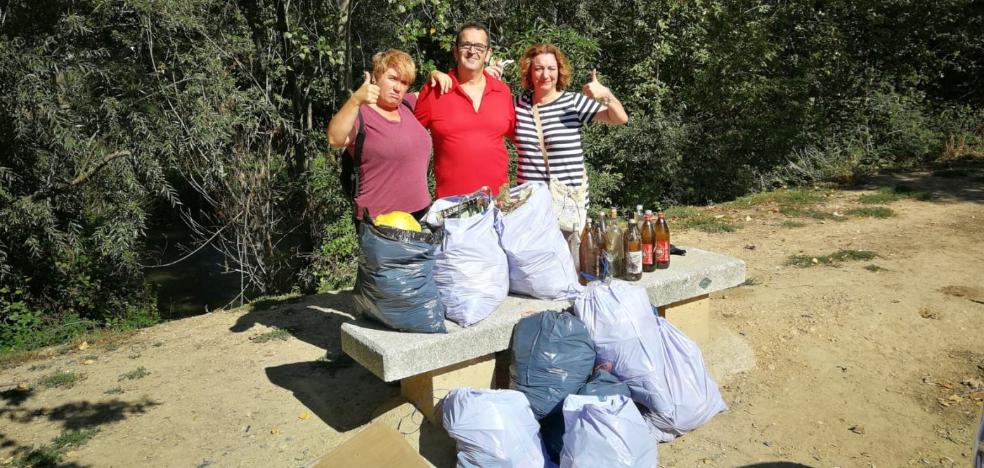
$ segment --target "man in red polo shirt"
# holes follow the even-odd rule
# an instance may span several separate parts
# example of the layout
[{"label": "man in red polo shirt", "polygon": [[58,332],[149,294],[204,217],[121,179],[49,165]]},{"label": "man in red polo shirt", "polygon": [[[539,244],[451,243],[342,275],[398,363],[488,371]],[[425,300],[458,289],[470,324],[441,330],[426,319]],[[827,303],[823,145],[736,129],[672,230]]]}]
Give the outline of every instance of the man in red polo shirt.
[{"label": "man in red polo shirt", "polygon": [[508,182],[508,156],[503,139],[514,131],[515,113],[510,88],[484,70],[491,52],[488,30],[482,24],[472,23],[462,27],[459,31],[454,51],[457,67],[448,73],[453,81],[451,89],[445,93],[426,84],[420,92],[414,113],[422,125],[431,131],[434,147],[434,168],[436,180],[436,198],[473,192],[486,185],[496,194],[501,185]]}]

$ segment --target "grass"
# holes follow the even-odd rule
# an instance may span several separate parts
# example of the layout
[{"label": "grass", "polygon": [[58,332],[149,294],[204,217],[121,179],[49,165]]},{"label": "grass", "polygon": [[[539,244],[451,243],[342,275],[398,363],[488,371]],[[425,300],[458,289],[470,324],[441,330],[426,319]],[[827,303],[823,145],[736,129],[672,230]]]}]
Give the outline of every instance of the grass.
[{"label": "grass", "polygon": [[884,268],[874,264],[869,264],[864,267],[864,270],[865,269],[872,272],[887,271],[888,270]]},{"label": "grass", "polygon": [[842,249],[830,254],[821,256],[799,255],[793,255],[788,258],[785,264],[788,266],[794,266],[804,268],[820,265],[834,266],[847,261],[860,261],[871,260],[879,256],[874,251],[850,250]]},{"label": "grass", "polygon": [[249,339],[255,343],[263,343],[275,340],[283,340],[285,341],[289,339],[291,335],[289,329],[276,327],[272,330],[252,337]]},{"label": "grass", "polygon": [[52,447],[57,450],[61,450],[68,447],[77,447],[85,444],[95,436],[99,429],[66,430],[52,441]]},{"label": "grass", "polygon": [[784,189],[768,192],[762,192],[742,197],[730,202],[721,205],[727,208],[749,208],[755,206],[767,204],[790,205],[803,205],[819,203],[824,201],[828,194],[827,191],[815,189],[797,188],[792,189]]},{"label": "grass", "polygon": [[124,390],[120,387],[117,387],[104,391],[104,394],[109,395],[114,395],[123,394]]},{"label": "grass", "polygon": [[68,430],[63,432],[49,444],[32,450],[22,458],[16,460],[15,465],[19,467],[49,467],[60,466],[65,449],[72,447],[78,447],[85,444],[94,437],[99,429],[82,429],[80,430]]},{"label": "grass", "polygon": [[137,380],[145,377],[151,373],[148,370],[142,366],[141,366],[134,370],[120,375],[117,381],[128,380]]},{"label": "grass", "polygon": [[802,222],[798,221],[790,220],[784,220],[781,224],[782,227],[787,228],[797,228],[806,226],[806,224]]},{"label": "grass", "polygon": [[70,372],[58,371],[52,374],[42,377],[39,381],[39,385],[40,385],[46,388],[58,388],[62,387],[66,388],[70,388],[76,384],[81,379],[80,375]]},{"label": "grass", "polygon": [[922,201],[928,201],[932,196],[926,192],[918,191],[906,186],[895,186],[893,187],[883,187],[879,189],[877,193],[871,194],[864,194],[859,197],[858,201],[863,204],[881,204],[888,203],[904,199],[912,199]]},{"label": "grass", "polygon": [[667,209],[665,212],[668,221],[671,225],[671,230],[676,229],[694,229],[709,233],[734,232],[739,228],[723,217],[719,218],[705,211],[692,206],[678,206]]},{"label": "grass", "polygon": [[845,214],[853,216],[864,217],[883,218],[882,219],[895,216],[895,212],[889,208],[880,206],[876,207],[862,207],[850,209],[845,212]]}]

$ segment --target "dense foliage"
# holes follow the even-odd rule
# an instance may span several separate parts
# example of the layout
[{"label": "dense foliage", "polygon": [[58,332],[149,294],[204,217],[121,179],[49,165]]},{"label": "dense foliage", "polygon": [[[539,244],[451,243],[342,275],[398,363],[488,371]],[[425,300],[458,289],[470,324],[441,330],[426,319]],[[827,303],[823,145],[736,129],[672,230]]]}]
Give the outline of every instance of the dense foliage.
[{"label": "dense foliage", "polygon": [[[885,0],[793,2],[588,0],[580,2],[504,1],[491,8],[487,1],[343,0],[0,0],[0,284],[0,349],[36,347],[93,327],[138,325],[154,321],[154,304],[143,273],[157,261],[147,244],[147,232],[168,220],[182,220],[208,248],[218,248],[241,280],[241,299],[287,291],[337,287],[351,283],[355,243],[347,206],[335,183],[336,164],[326,145],[322,129],[378,49],[404,48],[419,61],[421,77],[432,68],[450,69],[450,50],[457,25],[477,19],[490,25],[496,54],[516,58],[531,42],[554,42],[570,53],[578,87],[595,67],[631,113],[627,127],[588,127],[585,140],[594,200],[618,206],[713,202],[778,185],[802,183],[924,161],[980,148],[984,112],[984,4],[970,0]],[[507,78],[518,92],[515,68]]]}]

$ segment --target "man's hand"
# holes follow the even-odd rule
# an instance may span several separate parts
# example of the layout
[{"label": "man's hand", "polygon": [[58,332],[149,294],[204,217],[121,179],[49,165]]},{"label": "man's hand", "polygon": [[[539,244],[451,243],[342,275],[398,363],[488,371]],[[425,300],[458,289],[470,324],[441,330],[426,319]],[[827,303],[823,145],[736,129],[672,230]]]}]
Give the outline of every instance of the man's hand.
[{"label": "man's hand", "polygon": [[352,98],[359,104],[375,104],[379,96],[380,88],[372,82],[372,77],[369,72],[365,72],[365,80],[358,90],[353,93]]},{"label": "man's hand", "polygon": [[430,73],[430,78],[429,82],[432,88],[440,90],[440,94],[447,93],[451,88],[453,84],[451,77],[445,73],[435,70]]},{"label": "man's hand", "polygon": [[582,87],[582,93],[590,98],[604,102],[612,98],[611,90],[600,83],[597,79],[597,75],[596,70],[592,70],[591,81],[586,84]]},{"label": "man's hand", "polygon": [[514,62],[511,60],[498,60],[486,68],[488,74],[501,81],[505,66],[506,66]]}]

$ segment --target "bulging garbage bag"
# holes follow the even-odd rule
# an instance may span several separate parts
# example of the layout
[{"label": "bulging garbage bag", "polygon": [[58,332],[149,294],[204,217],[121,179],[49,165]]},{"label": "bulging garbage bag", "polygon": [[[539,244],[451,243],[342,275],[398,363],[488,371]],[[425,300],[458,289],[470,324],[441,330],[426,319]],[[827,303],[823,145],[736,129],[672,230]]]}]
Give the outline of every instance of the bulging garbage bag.
[{"label": "bulging garbage bag", "polygon": [[620,395],[631,397],[631,393],[627,385],[618,380],[617,378],[607,371],[596,369],[587,382],[578,392],[579,395],[589,395],[602,397]]},{"label": "bulging garbage bag", "polygon": [[595,343],[599,363],[610,365],[612,374],[628,386],[634,399],[650,411],[646,420],[652,423],[655,434],[664,442],[700,427],[718,413],[727,409],[716,384],[708,373],[698,346],[665,320],[656,316],[645,289],[619,280],[608,282],[591,282],[575,303],[575,312],[585,325]]},{"label": "bulging garbage bag", "polygon": [[443,240],[436,253],[435,279],[448,319],[464,327],[472,325],[487,317],[499,306],[508,294],[508,265],[506,256],[499,244],[498,235],[494,227],[499,212],[495,207],[488,207],[481,212],[465,217],[440,218],[434,215],[459,203],[464,197],[447,197],[435,201],[426,218],[429,224],[443,225]]},{"label": "bulging garbage bag", "polygon": [[633,401],[628,396],[618,395],[604,397],[585,395],[572,395],[567,397],[563,405],[563,413],[566,429],[563,439],[563,447],[560,458],[560,467],[565,468],[623,467],[628,468],[656,468],[658,463],[657,440],[650,436],[647,425]]},{"label": "bulging garbage bag", "polygon": [[497,226],[500,243],[508,259],[509,277],[509,288],[511,292],[544,299],[560,299],[568,297],[571,291],[575,292],[580,289],[572,255],[567,242],[559,228],[552,210],[552,199],[547,185],[542,182],[529,182],[510,189],[510,196],[517,196],[529,191],[528,197],[519,206],[504,214]]},{"label": "bulging garbage bag", "polygon": [[582,388],[592,373],[595,359],[594,345],[583,323],[570,313],[553,311],[543,311],[521,319],[514,328],[512,340],[512,361],[510,367],[510,387],[521,392],[527,396],[534,414],[539,419],[554,411],[559,411],[564,398]]},{"label": "bulging garbage bag", "polygon": [[367,221],[359,224],[360,255],[353,300],[356,311],[378,321],[391,328],[402,331],[428,333],[445,333],[446,329],[444,320],[445,308],[439,297],[434,275],[435,252],[440,240],[439,235],[376,226]]},{"label": "bulging garbage bag", "polygon": [[530,409],[529,403],[522,393],[511,390],[479,390],[467,388],[452,389],[445,398],[443,404],[443,426],[456,442],[458,467],[543,468],[546,464],[538,424]]}]

